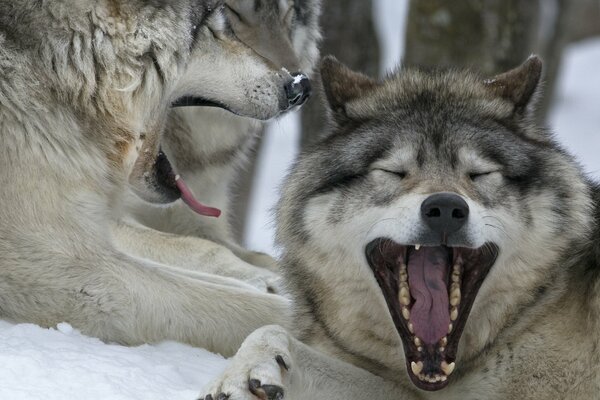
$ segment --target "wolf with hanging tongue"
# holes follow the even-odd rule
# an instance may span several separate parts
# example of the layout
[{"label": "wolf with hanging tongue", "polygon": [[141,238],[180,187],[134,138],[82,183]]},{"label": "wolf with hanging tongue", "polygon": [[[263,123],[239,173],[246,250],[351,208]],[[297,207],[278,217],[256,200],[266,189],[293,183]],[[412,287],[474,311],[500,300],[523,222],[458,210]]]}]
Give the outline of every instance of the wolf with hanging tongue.
[{"label": "wolf with hanging tongue", "polygon": [[[53,0],[0,0],[0,269],[0,318],[20,323],[33,323],[49,328],[66,321],[84,333],[111,342],[132,345],[168,340],[180,341],[226,355],[234,353],[248,333],[268,323],[288,324],[289,301],[237,280],[206,273],[199,260],[221,269],[241,261],[222,246],[195,238],[177,237],[137,226],[136,231],[145,230],[147,254],[176,254],[187,263],[173,264],[162,262],[160,257],[142,257],[122,248],[122,242],[113,228],[123,220],[125,195],[129,189],[148,203],[168,204],[180,199],[199,214],[218,215],[218,210],[208,208],[195,199],[184,180],[179,177],[160,147],[164,127],[173,104],[215,105],[241,116],[264,120],[275,117],[306,100],[307,77],[299,73],[295,76],[267,61],[232,32],[221,0]],[[184,252],[189,248],[198,249],[192,258]]]},{"label": "wolf with hanging tongue", "polygon": [[226,371],[203,391],[204,399],[266,399],[491,400],[600,399],[600,186],[587,178],[577,162],[544,128],[536,125],[534,115],[542,64],[534,55],[517,68],[490,79],[465,71],[401,70],[380,82],[350,70],[331,58],[324,59],[321,72],[330,112],[331,127],[311,149],[300,155],[286,182],[278,209],[278,240],[283,249],[282,265],[287,284],[295,300],[294,329],[266,326],[249,335]]}]

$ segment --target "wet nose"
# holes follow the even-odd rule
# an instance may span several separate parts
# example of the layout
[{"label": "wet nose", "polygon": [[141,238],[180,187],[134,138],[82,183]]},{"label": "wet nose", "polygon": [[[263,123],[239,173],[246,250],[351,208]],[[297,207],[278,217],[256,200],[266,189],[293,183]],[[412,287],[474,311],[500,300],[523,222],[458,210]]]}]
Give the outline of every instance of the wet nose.
[{"label": "wet nose", "polygon": [[454,193],[446,192],[441,192],[432,195],[425,199],[421,205],[421,216],[423,220],[434,232],[439,233],[444,237],[449,234],[454,233],[464,226],[467,221],[469,213],[469,207],[465,200],[460,196]]},{"label": "wet nose", "polygon": [[301,106],[305,103],[311,94],[312,90],[309,78],[305,75],[301,73],[292,73],[292,78],[285,86],[285,91],[287,96],[289,107]]}]

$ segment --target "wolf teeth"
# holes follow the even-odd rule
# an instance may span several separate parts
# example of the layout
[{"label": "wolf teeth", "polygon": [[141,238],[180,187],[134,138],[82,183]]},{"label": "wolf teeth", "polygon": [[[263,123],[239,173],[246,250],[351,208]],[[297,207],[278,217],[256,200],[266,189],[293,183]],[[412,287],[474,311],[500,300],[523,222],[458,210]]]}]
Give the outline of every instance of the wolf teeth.
[{"label": "wolf teeth", "polygon": [[451,323],[449,324],[448,333],[451,333],[453,329],[453,324]]},{"label": "wolf teeth", "polygon": [[407,307],[402,307],[402,314],[405,320],[409,320],[410,318],[410,312]]},{"label": "wolf teeth", "polygon": [[405,268],[403,271],[402,268],[399,275],[399,279],[401,283],[406,283],[408,279],[408,276]]},{"label": "wolf teeth", "polygon": [[461,298],[461,294],[460,285],[457,283],[452,283],[451,285],[450,300],[450,304],[453,306],[457,306],[460,302]]},{"label": "wolf teeth", "polygon": [[459,264],[455,264],[453,267],[453,270],[451,278],[453,283],[459,283],[460,281],[460,271],[461,269]]},{"label": "wolf teeth", "polygon": [[446,381],[447,380],[447,376],[437,374],[435,375],[429,375],[419,374],[416,376],[420,379],[419,380],[431,383],[442,382]]},{"label": "wolf teeth", "polygon": [[408,328],[410,332],[414,334],[414,326],[413,324],[409,322],[408,324]]},{"label": "wolf teeth", "polygon": [[399,301],[402,305],[406,306],[410,305],[410,294],[408,288],[406,284],[403,285],[401,284],[399,295]]},{"label": "wolf teeth", "polygon": [[422,361],[416,362],[412,361],[414,362],[411,362],[411,369],[414,375],[415,375],[419,376],[423,368],[423,363]]},{"label": "wolf teeth", "polygon": [[458,311],[457,307],[454,307],[451,309],[450,318],[453,322],[454,321],[457,319],[458,315]]},{"label": "wolf teeth", "polygon": [[449,365],[446,361],[442,361],[440,365],[441,368],[444,373],[448,376],[452,374],[455,368],[455,362],[451,362]]},{"label": "wolf teeth", "polygon": [[414,339],[414,343],[416,346],[420,346],[422,345],[422,341],[420,340],[421,339],[415,336]]}]

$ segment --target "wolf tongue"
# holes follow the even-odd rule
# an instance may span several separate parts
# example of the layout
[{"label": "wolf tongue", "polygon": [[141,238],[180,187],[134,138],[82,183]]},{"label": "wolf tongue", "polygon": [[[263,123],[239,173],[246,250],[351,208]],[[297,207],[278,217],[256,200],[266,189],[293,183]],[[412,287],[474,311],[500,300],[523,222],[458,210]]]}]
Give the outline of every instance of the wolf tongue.
[{"label": "wolf tongue", "polygon": [[219,217],[221,213],[219,209],[206,206],[201,203],[196,199],[191,191],[187,185],[179,175],[175,177],[176,184],[181,193],[181,198],[185,204],[189,207],[195,212],[199,214],[204,216]]},{"label": "wolf tongue", "polygon": [[449,266],[447,249],[440,247],[423,247],[419,250],[410,249],[408,255],[408,275],[410,294],[415,300],[410,312],[410,320],[413,325],[415,335],[421,339],[425,344],[435,344],[447,334],[450,321],[447,281]]}]

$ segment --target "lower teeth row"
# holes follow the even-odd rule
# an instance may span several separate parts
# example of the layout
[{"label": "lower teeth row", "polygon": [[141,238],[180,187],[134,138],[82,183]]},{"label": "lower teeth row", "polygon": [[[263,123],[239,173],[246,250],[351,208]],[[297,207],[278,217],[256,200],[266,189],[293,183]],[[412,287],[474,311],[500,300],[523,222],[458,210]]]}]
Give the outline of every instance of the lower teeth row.
[{"label": "lower teeth row", "polygon": [[414,375],[418,377],[420,380],[429,382],[434,383],[440,381],[445,381],[453,372],[455,368],[455,364],[453,361],[449,364],[444,361],[441,362],[440,367],[444,374],[429,375],[425,375],[421,373],[424,365],[422,361],[416,362],[412,361],[411,364],[411,369]]}]

